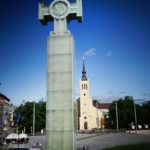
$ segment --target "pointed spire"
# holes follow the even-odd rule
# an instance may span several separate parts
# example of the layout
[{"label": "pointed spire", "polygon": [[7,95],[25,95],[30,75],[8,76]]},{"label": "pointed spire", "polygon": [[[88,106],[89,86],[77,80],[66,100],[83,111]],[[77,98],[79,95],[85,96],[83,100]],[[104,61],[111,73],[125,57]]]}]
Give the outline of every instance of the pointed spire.
[{"label": "pointed spire", "polygon": [[86,71],[84,61],[84,56],[83,58],[83,63],[82,76],[82,81],[86,81],[87,79],[86,75]]}]

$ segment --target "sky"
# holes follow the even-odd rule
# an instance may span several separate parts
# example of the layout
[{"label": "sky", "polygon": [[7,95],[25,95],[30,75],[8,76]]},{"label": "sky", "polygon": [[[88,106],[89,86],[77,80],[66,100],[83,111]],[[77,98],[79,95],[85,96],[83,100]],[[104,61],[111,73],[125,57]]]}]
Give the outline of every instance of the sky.
[{"label": "sky", "polygon": [[[83,0],[83,23],[78,23],[76,20],[72,21],[68,24],[68,28],[75,38],[75,94],[76,98],[79,97],[79,83],[81,78],[82,66],[82,58],[85,57],[85,64],[88,78],[90,82],[90,93],[92,97],[107,102],[112,100],[116,97],[123,97],[127,95],[131,95],[136,99],[150,99],[150,0]],[[21,104],[23,100],[30,101],[35,100],[37,101],[46,97],[46,45],[48,35],[53,29],[53,22],[49,22],[47,26],[42,26],[38,19],[38,0],[1,0],[0,11],[0,84],[0,92],[7,96],[13,104],[17,105]],[[44,0],[44,3],[50,4],[53,0]],[[70,2],[75,2],[75,0],[70,0]]]}]

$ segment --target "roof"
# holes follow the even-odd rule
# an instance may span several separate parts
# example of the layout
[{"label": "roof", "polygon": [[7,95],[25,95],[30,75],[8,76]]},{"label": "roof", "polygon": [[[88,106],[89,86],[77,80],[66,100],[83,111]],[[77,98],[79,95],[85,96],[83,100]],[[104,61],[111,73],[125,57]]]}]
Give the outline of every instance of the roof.
[{"label": "roof", "polygon": [[10,99],[6,97],[6,96],[1,93],[0,92],[0,97],[8,101],[10,101]]},{"label": "roof", "polygon": [[98,105],[98,109],[109,109],[111,104],[109,103],[99,103]]}]

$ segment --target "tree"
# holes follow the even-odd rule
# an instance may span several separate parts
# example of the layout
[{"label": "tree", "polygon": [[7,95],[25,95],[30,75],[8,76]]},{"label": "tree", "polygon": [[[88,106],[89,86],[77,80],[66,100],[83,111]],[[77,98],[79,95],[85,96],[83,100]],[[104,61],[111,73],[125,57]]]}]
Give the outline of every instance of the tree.
[{"label": "tree", "polygon": [[[125,97],[125,99],[121,99],[117,100],[118,110],[118,116],[119,128],[126,128],[130,125],[128,124],[135,124],[135,118],[134,109],[133,98],[129,97]],[[146,103],[142,105],[136,104],[135,104],[137,116],[137,123],[142,125],[145,124],[150,124],[150,103]],[[109,113],[110,117],[111,127],[116,128],[116,101],[113,101],[110,108]]]},{"label": "tree", "polygon": [[137,113],[138,111],[137,116],[137,120],[138,124],[149,124],[150,126],[150,116],[149,118],[150,114],[150,102],[147,102],[137,108]]},{"label": "tree", "polygon": [[[25,129],[24,128],[25,126],[26,133],[31,133],[31,128],[33,125],[33,102],[25,102],[25,103],[20,105],[15,111],[14,115],[15,121],[16,126],[17,124],[17,115],[20,111],[20,118],[19,127],[20,131]],[[45,102],[38,104],[39,103],[35,103],[35,132],[37,132],[44,128],[45,128],[46,116],[46,102]]]},{"label": "tree", "polygon": [[99,101],[95,99],[93,101],[93,106],[97,107],[98,104],[99,106]]},{"label": "tree", "polygon": [[[121,99],[117,100],[118,112],[118,117],[119,127],[122,128],[127,128],[130,123],[134,122],[134,113],[133,104],[133,100],[131,99],[125,98],[127,99]],[[111,105],[109,112],[110,116],[110,119],[112,123],[111,125],[115,128],[116,126],[116,101],[114,101]]]}]

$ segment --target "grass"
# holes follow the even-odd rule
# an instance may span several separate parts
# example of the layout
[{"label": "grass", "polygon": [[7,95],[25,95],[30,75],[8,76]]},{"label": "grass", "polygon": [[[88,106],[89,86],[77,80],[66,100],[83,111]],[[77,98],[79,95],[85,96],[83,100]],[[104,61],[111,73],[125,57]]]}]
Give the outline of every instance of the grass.
[{"label": "grass", "polygon": [[135,144],[129,145],[117,146],[110,148],[102,149],[105,150],[150,150],[150,143],[145,143],[147,144]]}]

